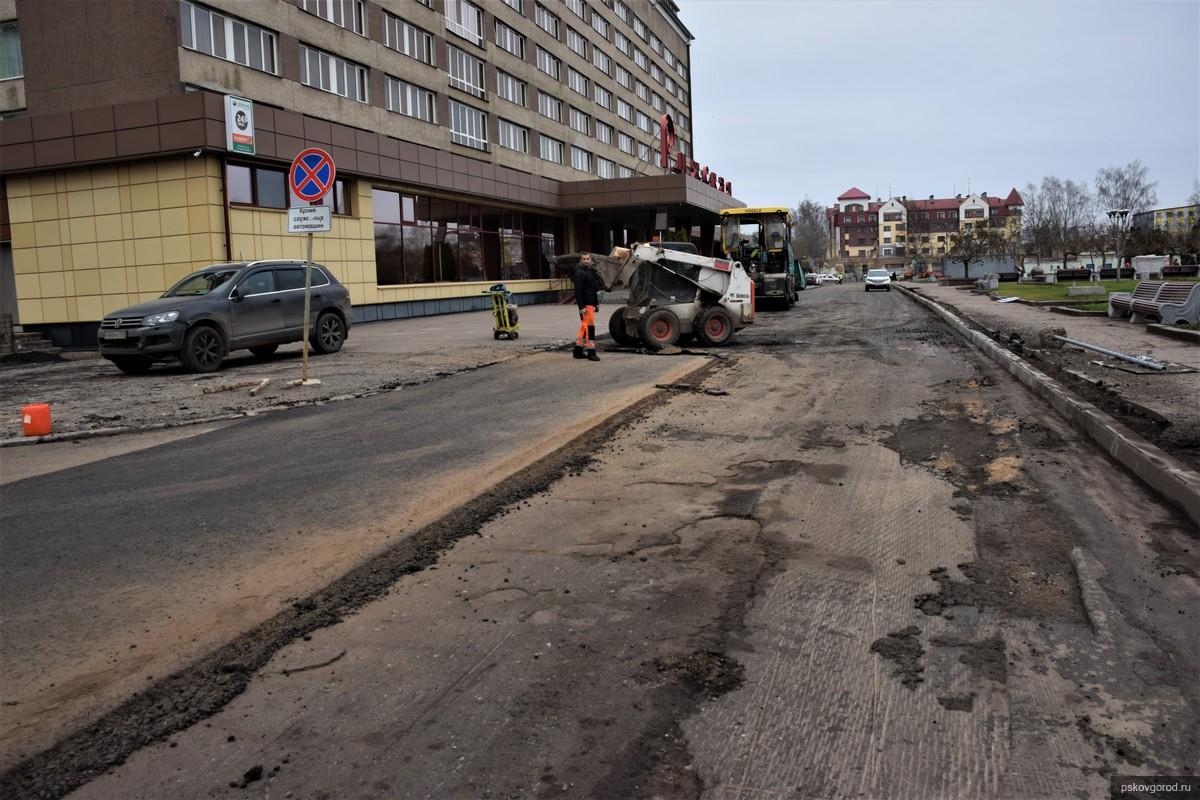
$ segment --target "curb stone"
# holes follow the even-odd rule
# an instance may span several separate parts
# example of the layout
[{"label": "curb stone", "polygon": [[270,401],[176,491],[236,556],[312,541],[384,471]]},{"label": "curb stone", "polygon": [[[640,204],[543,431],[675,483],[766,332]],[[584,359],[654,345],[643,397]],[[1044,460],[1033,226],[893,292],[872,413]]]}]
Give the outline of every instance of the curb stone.
[{"label": "curb stone", "polygon": [[1057,381],[1032,367],[1021,358],[998,345],[985,335],[972,329],[960,318],[936,302],[902,287],[897,287],[904,294],[939,316],[967,341],[983,352],[1051,406],[1074,426],[1086,434],[1110,455],[1166,500],[1180,508],[1200,528],[1200,475],[1107,415],[1094,405],[1073,396]]}]

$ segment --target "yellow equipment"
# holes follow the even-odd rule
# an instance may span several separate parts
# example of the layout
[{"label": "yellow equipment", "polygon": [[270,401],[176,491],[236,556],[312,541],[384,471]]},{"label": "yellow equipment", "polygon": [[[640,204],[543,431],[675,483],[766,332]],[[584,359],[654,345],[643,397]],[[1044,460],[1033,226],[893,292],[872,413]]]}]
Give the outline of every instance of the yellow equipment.
[{"label": "yellow equipment", "polygon": [[492,286],[488,291],[491,297],[493,309],[494,324],[493,337],[498,341],[502,335],[511,340],[518,339],[520,325],[518,321],[517,305],[512,302],[511,295],[504,284],[500,283]]}]

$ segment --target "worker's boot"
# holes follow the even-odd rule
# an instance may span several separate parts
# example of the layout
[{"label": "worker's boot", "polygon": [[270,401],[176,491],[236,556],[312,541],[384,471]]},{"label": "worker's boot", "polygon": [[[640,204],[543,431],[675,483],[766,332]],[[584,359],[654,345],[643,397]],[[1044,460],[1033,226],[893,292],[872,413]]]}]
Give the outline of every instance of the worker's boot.
[{"label": "worker's boot", "polygon": [[581,345],[575,345],[573,353],[573,357],[576,359],[581,359],[585,358],[584,349]]},{"label": "worker's boot", "polygon": [[592,361],[598,361],[600,360],[595,350],[590,348],[587,353],[587,360]]}]

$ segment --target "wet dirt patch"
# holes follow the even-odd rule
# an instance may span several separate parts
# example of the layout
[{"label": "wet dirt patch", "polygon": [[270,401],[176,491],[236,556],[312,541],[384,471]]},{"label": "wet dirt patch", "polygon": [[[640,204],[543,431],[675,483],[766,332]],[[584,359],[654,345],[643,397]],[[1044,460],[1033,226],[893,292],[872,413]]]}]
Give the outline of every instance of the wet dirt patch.
[{"label": "wet dirt patch", "polygon": [[921,657],[926,653],[919,640],[921,629],[915,626],[909,626],[902,630],[891,633],[874,641],[870,647],[870,652],[876,653],[884,658],[894,662],[895,666],[892,675],[900,678],[901,684],[914,692],[918,685],[924,682],[924,668],[921,664]]},{"label": "wet dirt patch", "polygon": [[978,641],[967,640],[952,636],[936,636],[931,638],[931,644],[939,647],[950,648],[961,648],[962,652],[959,657],[960,662],[972,668],[983,677],[999,683],[1007,683],[1006,649],[1003,640],[998,634],[987,639]]},{"label": "wet dirt patch", "polygon": [[965,695],[950,695],[938,696],[938,701],[941,706],[947,710],[954,711],[969,712],[973,711],[975,695],[973,692]]}]

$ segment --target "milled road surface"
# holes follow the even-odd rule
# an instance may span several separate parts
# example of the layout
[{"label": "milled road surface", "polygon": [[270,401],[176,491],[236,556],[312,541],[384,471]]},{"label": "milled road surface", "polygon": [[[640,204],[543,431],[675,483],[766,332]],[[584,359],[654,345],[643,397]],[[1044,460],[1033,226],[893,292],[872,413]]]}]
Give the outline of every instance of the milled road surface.
[{"label": "milled road surface", "polygon": [[[1145,490],[1004,373],[899,293],[866,294],[849,285],[806,294],[796,314],[763,315],[700,381],[577,439],[538,466],[560,479],[503,488],[455,524],[466,538],[444,537],[437,563],[398,577],[390,591],[334,625],[309,631],[245,675],[246,689],[210,718],[138,751],[70,795],[79,798],[319,797],[1014,798],[1106,797],[1112,774],[1194,774],[1197,768],[1197,532],[1190,522]],[[146,718],[175,713],[170,695],[158,694]]]}]

